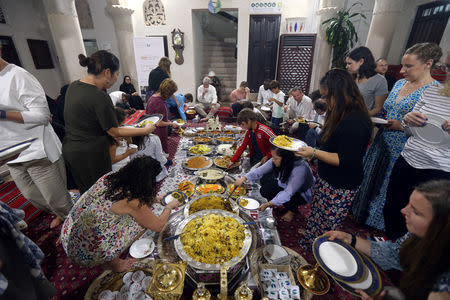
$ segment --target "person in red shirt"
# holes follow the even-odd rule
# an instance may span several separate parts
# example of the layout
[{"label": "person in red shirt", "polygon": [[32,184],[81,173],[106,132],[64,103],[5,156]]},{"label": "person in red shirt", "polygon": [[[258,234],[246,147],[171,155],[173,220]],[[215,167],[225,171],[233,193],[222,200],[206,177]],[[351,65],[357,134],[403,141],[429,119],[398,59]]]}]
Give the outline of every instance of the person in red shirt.
[{"label": "person in red shirt", "polygon": [[235,163],[239,158],[248,145],[249,146],[250,156],[250,162],[252,166],[260,162],[263,164],[271,157],[271,151],[272,145],[269,140],[272,137],[276,136],[270,128],[258,122],[256,113],[249,109],[244,109],[239,112],[237,119],[238,124],[247,130],[243,141],[231,159],[231,164]]}]

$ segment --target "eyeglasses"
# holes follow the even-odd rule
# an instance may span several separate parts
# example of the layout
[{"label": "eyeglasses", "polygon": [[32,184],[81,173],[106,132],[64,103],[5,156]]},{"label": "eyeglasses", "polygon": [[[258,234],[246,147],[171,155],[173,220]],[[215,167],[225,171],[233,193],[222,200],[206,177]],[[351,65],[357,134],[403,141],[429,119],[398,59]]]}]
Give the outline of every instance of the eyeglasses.
[{"label": "eyeglasses", "polygon": [[444,63],[440,65],[440,69],[444,72],[448,72],[450,69],[450,65],[445,63]]}]

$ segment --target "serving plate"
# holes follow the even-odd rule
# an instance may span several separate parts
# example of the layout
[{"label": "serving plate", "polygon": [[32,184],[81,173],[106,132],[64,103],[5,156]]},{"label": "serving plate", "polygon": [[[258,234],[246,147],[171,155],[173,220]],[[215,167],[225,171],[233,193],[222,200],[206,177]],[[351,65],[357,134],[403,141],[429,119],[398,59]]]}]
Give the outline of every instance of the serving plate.
[{"label": "serving plate", "polygon": [[409,128],[414,136],[430,145],[437,147],[450,147],[450,134],[442,128],[442,124],[447,120],[439,116],[431,114],[427,114],[428,120],[425,126],[418,127],[414,126],[409,127]]},{"label": "serving plate", "polygon": [[382,288],[382,280],[379,271],[377,267],[372,260],[365,255],[361,253],[364,262],[366,270],[366,275],[361,282],[357,283],[346,283],[336,279],[336,283],[340,285],[344,289],[356,296],[360,296],[361,295],[355,291],[358,290],[362,290],[370,296],[375,297],[381,292]]},{"label": "serving plate", "polygon": [[[33,138],[22,142],[17,143],[13,145],[8,146],[4,148],[0,149],[0,160],[5,160],[14,156],[20,153],[24,150],[28,148],[37,138]],[[5,141],[1,142],[4,143]]]},{"label": "serving plate", "polygon": [[156,124],[160,121],[162,120],[163,116],[162,114],[153,114],[148,117],[138,122],[135,126],[136,127],[144,127],[144,125],[143,124],[147,122],[151,122],[152,124]]},{"label": "serving plate", "polygon": [[[226,200],[227,196],[223,194],[212,193],[208,193],[210,194],[199,195],[195,197],[195,198],[188,202],[184,208],[183,213],[185,217],[186,218],[190,216],[190,207],[197,201],[205,197],[214,196],[216,196],[222,199],[222,200]],[[234,200],[230,199],[227,201],[229,201],[231,208],[232,212],[230,213],[239,214],[239,208]],[[193,213],[194,214],[198,212]]]},{"label": "serving plate", "polygon": [[363,281],[366,274],[365,273],[364,263],[358,252],[352,247],[339,239],[329,240],[329,237],[323,235],[316,238],[312,247],[313,253],[317,261],[325,272],[334,278],[347,283],[357,283]]},{"label": "serving plate", "polygon": [[292,140],[292,144],[289,146],[281,146],[279,145],[275,142],[273,141],[278,137],[272,137],[271,139],[270,137],[270,142],[275,146],[279,148],[291,151],[298,151],[299,148],[306,147],[307,145],[306,143],[300,140],[294,138],[288,137]]},{"label": "serving plate", "polygon": [[213,168],[209,168],[211,169],[203,169],[196,172],[195,175],[199,177],[199,178],[207,181],[208,182],[215,182],[215,181],[223,179],[227,174],[224,170]]},{"label": "serving plate", "polygon": [[[204,144],[197,144],[189,148],[189,151],[188,151],[190,155],[207,155],[211,153],[213,149],[212,146]],[[191,152],[200,146],[203,146],[209,149],[207,150],[205,150],[204,153],[197,153]]]},{"label": "serving plate", "polygon": [[376,117],[371,117],[371,119],[372,123],[376,124],[385,125],[389,123],[386,119],[384,119]]},{"label": "serving plate", "polygon": [[[213,160],[211,158],[201,155],[197,155],[199,156],[192,156],[187,158],[183,160],[182,164],[184,168],[193,171],[197,171],[206,169],[210,168],[213,164]],[[196,157],[203,157],[207,160],[208,164],[204,167],[198,168],[192,168],[187,166],[187,161]]]},{"label": "serving plate", "polygon": [[[225,188],[220,184],[211,184],[205,183],[207,184],[202,184],[198,185],[195,189],[198,194],[201,195],[207,194],[210,193],[219,193],[221,194],[225,192]],[[209,190],[209,191],[206,190],[210,189]]]},{"label": "serving plate", "polygon": [[[246,227],[244,232],[245,236],[242,248],[239,255],[226,262],[222,264],[208,264],[200,262],[194,260],[185,252],[180,238],[174,241],[175,250],[179,256],[182,260],[187,262],[191,267],[202,270],[217,271],[224,265],[229,266],[230,268],[239,263],[247,255],[249,250],[252,243],[252,237],[251,230]],[[181,234],[188,223],[196,218],[205,216],[211,214],[215,214],[227,217],[233,218],[241,224],[245,222],[242,218],[235,214],[222,210],[213,209],[209,210],[203,210],[195,213],[185,218],[178,226],[174,234]]]},{"label": "serving plate", "polygon": [[221,155],[228,156],[233,156],[233,155],[235,152],[236,151],[232,149],[232,144],[219,144],[217,147],[217,153]]}]

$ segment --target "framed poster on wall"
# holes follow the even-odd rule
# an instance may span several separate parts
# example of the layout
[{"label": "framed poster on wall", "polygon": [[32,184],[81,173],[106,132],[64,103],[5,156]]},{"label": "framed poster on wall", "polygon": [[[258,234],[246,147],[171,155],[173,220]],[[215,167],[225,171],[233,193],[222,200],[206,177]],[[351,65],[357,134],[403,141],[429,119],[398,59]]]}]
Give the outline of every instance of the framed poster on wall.
[{"label": "framed poster on wall", "polygon": [[22,66],[22,65],[17,52],[13,41],[11,36],[0,36],[0,44],[2,47],[2,58],[6,61],[10,63],[14,64],[18,66]]},{"label": "framed poster on wall", "polygon": [[147,37],[138,37],[134,38],[134,47],[136,66],[138,79],[139,91],[141,95],[145,95],[147,91],[148,82],[148,78],[150,71],[157,67],[159,61],[161,57],[166,56],[168,57],[168,51],[167,36],[151,36]]},{"label": "framed poster on wall", "polygon": [[36,69],[50,69],[54,68],[53,62],[51,56],[50,50],[49,49],[48,42],[44,40],[39,40],[27,39],[28,45],[35,65]]}]

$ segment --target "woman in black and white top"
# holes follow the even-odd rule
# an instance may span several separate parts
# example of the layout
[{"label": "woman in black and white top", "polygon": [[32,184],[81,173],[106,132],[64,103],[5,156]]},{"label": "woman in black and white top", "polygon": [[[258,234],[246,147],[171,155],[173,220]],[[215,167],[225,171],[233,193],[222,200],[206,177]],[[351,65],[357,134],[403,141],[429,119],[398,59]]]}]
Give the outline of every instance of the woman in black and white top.
[{"label": "woman in black and white top", "polygon": [[[397,160],[393,168],[388,187],[386,197],[386,203],[383,211],[384,215],[386,232],[387,236],[392,239],[400,237],[407,231],[404,219],[401,214],[400,209],[408,203],[409,195],[417,184],[433,179],[450,179],[450,145],[448,144],[437,146],[431,144],[413,135],[409,137],[400,156]],[[447,80],[444,86],[440,85],[432,86],[424,92],[412,111],[403,117],[403,124],[406,132],[409,127],[426,125],[428,117],[437,116],[445,120],[442,125],[442,130],[450,134],[450,72],[448,66],[450,63],[450,51],[447,55],[446,62],[443,67],[447,73]]]}]

